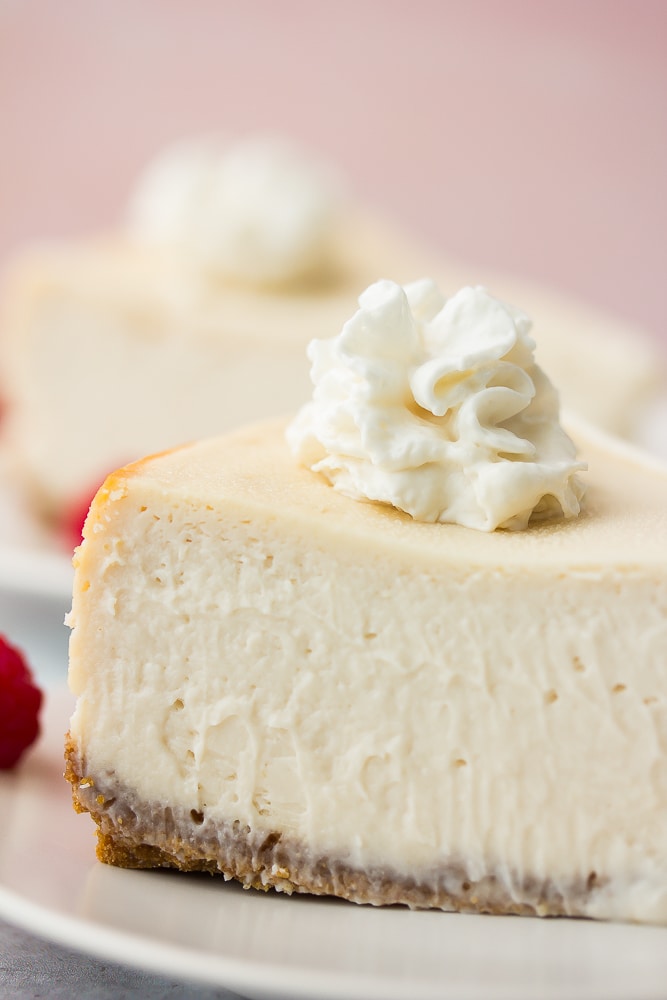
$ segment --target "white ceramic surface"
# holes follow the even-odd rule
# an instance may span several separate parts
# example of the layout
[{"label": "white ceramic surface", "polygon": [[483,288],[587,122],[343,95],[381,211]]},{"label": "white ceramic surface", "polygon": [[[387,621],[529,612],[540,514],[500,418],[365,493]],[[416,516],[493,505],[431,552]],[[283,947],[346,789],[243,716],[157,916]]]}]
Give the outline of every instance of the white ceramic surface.
[{"label": "white ceramic surface", "polygon": [[[599,924],[585,921],[487,917],[364,907],[333,900],[258,893],[210,877],[164,872],[131,872],[106,867],[95,860],[92,822],[72,811],[68,787],[62,779],[62,744],[72,700],[63,685],[48,690],[42,739],[13,774],[0,774],[0,916],[34,933],[97,956],[168,975],[227,987],[251,998],[348,998],[387,1000],[433,998],[464,1000],[594,1000],[665,1000],[667,996],[667,928]],[[57,651],[51,677],[60,676],[62,651]]]}]

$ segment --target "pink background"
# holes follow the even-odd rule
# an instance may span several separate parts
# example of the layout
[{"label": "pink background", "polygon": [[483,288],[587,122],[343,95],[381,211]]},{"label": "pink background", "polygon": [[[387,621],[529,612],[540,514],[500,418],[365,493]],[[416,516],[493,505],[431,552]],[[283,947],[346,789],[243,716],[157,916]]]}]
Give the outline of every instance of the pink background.
[{"label": "pink background", "polygon": [[667,349],[667,2],[663,0],[410,0],[339,0],[329,3],[305,0],[0,0],[0,264],[18,243],[35,236],[81,234],[115,222],[133,179],[145,159],[170,139],[203,130],[245,131],[271,127],[306,141],[341,164],[358,194],[440,247],[450,257],[531,277],[644,326]]}]

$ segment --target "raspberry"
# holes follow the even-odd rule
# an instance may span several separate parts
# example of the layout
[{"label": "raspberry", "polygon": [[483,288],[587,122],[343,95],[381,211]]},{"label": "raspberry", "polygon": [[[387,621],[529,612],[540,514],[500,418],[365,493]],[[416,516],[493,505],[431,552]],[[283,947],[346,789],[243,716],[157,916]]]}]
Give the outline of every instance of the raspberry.
[{"label": "raspberry", "polygon": [[17,763],[24,752],[35,740],[39,733],[39,713],[43,698],[41,690],[35,685],[29,668],[22,654],[0,634],[0,769],[10,769]]}]

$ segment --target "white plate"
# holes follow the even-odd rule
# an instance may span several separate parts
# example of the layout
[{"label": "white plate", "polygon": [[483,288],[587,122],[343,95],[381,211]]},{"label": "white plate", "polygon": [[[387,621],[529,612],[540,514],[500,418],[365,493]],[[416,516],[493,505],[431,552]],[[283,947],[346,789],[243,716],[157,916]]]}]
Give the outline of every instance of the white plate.
[{"label": "white plate", "polygon": [[73,812],[68,788],[62,778],[62,744],[71,705],[69,695],[62,690],[50,693],[43,738],[17,771],[0,776],[0,916],[37,934],[102,957],[171,976],[219,985],[253,998],[299,997],[415,1000],[419,998],[571,1000],[659,1000],[667,999],[667,929],[559,919],[502,918],[362,907],[338,901],[255,892],[209,877],[163,872],[129,872],[105,866],[95,860],[92,821]]}]

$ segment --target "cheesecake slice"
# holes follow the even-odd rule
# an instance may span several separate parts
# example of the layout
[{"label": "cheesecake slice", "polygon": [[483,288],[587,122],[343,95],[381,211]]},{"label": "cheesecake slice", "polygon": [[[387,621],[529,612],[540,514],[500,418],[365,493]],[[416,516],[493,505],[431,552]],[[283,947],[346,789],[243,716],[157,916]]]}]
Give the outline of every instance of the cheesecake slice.
[{"label": "cheesecake slice", "polygon": [[214,277],[172,247],[140,244],[119,233],[79,244],[44,245],[24,253],[6,277],[0,309],[0,391],[5,401],[0,439],[32,505],[49,520],[91,496],[109,471],[145,454],[222,432],[254,419],[290,412],[308,395],[309,379],[304,357],[307,341],[339,327],[354,308],[360,291],[381,272],[392,273],[411,281],[424,267],[424,259],[409,242],[358,211],[340,221],[328,272],[279,286],[260,286]]},{"label": "cheesecake slice", "polygon": [[664,467],[576,422],[567,427],[588,465],[586,498],[580,517],[532,525],[523,531],[478,531],[448,523],[420,523],[389,505],[351,500],[293,459],[281,421],[271,421],[140,461],[110,475],[92,505],[76,560],[69,681],[78,699],[67,742],[67,771],[77,810],[90,812],[98,828],[98,857],[115,865],[209,871],[258,888],[335,895],[355,902],[498,913],[580,916],[667,924],[667,472]]},{"label": "cheesecake slice", "polygon": [[[119,234],[76,244],[51,244],[25,251],[5,276],[0,299],[0,396],[4,404],[0,440],[13,474],[33,508],[51,522],[90,498],[109,470],[145,454],[229,430],[248,422],[294,411],[308,394],[309,382],[303,354],[309,341],[339,328],[355,307],[359,293],[380,275],[393,275],[405,283],[427,273],[439,276],[443,288],[453,289],[471,279],[467,268],[443,260],[376,219],[358,213],[340,226],[333,270],[327,277],[278,288],[216,282],[169,249],[137,245]],[[540,361],[556,382],[566,405],[597,425],[631,439],[644,435],[643,411],[667,393],[666,366],[646,339],[600,313],[542,289],[494,275],[487,281],[509,301],[519,302],[536,318]]]},{"label": "cheesecake slice", "polygon": [[448,292],[474,278],[492,286],[509,302],[519,302],[538,320],[539,360],[557,384],[565,404],[610,431],[631,437],[641,432],[643,408],[667,391],[666,364],[643,335],[575,302],[520,281],[474,273],[361,210],[351,199],[333,198],[318,166],[290,148],[250,137],[226,149],[213,141],[187,143],[164,153],[137,184],[127,222],[93,239],[32,247],[16,258],[5,277],[0,298],[0,396],[3,406],[0,443],[30,505],[50,522],[82,508],[109,470],[148,453],[226,431],[250,421],[294,411],[308,394],[308,375],[303,359],[307,342],[338,329],[355,308],[358,295],[372,280],[391,276],[403,283],[431,273]]}]

